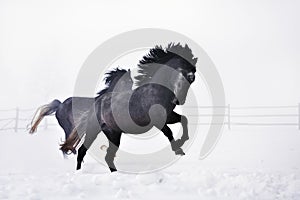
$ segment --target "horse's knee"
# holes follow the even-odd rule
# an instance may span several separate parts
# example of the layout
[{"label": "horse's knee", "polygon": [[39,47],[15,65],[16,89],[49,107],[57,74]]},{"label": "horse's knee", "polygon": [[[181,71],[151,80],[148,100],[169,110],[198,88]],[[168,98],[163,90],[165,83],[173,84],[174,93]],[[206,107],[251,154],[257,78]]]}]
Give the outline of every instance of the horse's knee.
[{"label": "horse's knee", "polygon": [[183,114],[181,117],[181,122],[183,125],[187,125],[188,121],[187,116],[186,118]]},{"label": "horse's knee", "polygon": [[185,141],[189,140],[189,136],[187,135],[183,135],[181,139],[185,142]]}]

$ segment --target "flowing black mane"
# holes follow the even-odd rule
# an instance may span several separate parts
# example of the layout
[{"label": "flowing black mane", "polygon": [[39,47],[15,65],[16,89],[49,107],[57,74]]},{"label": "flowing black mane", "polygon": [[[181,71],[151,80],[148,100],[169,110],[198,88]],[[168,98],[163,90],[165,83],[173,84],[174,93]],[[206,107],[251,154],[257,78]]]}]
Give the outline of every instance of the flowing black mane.
[{"label": "flowing black mane", "polygon": [[114,87],[114,85],[111,85],[114,79],[118,78],[118,79],[122,77],[126,72],[128,72],[127,70],[123,69],[115,68],[117,69],[114,69],[110,71],[105,73],[105,77],[104,79],[106,87],[105,88],[101,90],[97,93],[98,97],[107,92],[107,91],[110,87]]},{"label": "flowing black mane", "polygon": [[195,67],[197,60],[192,53],[191,49],[187,45],[183,46],[179,43],[175,44],[174,43],[170,43],[166,48],[161,47],[163,46],[158,46],[158,45],[151,49],[150,50],[148,54],[144,56],[142,60],[140,60],[138,65],[139,69],[138,68],[139,75],[135,76],[136,84],[138,86],[140,86],[150,81],[153,76],[160,67],[159,65],[154,65],[154,63],[161,64],[162,64],[175,57],[178,57],[184,59],[189,62],[189,63]]}]

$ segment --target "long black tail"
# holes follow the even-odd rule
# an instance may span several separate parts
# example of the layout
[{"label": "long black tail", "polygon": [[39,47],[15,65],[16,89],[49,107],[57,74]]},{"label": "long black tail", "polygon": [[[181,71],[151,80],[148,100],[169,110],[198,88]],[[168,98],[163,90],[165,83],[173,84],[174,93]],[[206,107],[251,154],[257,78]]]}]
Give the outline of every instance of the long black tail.
[{"label": "long black tail", "polygon": [[58,108],[61,103],[59,100],[56,99],[51,102],[51,103],[44,105],[40,107],[39,107],[34,116],[31,123],[31,127],[29,133],[33,133],[36,132],[37,128],[37,127],[42,120],[45,116],[50,115],[57,111]]}]

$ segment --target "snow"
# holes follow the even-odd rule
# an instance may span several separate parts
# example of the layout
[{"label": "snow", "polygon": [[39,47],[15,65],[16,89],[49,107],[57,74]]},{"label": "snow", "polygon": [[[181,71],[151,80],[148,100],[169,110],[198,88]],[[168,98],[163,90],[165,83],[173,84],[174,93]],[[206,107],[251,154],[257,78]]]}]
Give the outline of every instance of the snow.
[{"label": "snow", "polygon": [[90,199],[96,199],[100,198],[105,199],[151,199],[159,197],[166,199],[197,199],[201,198],[206,199],[300,199],[300,176],[295,174],[268,173],[262,172],[243,172],[239,171],[233,172],[225,172],[199,169],[193,172],[188,171],[173,173],[166,171],[141,175],[116,173],[110,174],[108,172],[100,174],[92,172],[61,172],[61,171],[39,174],[40,173],[22,174],[9,174],[1,176],[1,188],[0,195],[1,199],[81,199],[85,198]]},{"label": "snow", "polygon": [[203,160],[198,160],[195,156],[191,156],[195,151],[199,152],[200,141],[196,140],[187,154],[172,165],[162,170],[152,173],[142,174],[110,173],[106,167],[96,162],[92,157],[88,155],[81,171],[75,171],[75,157],[71,156],[64,160],[58,146],[62,132],[58,127],[47,130],[39,130],[36,135],[30,135],[25,132],[8,132],[0,134],[1,143],[0,148],[0,199],[114,199],[220,199],[300,199],[300,173],[299,169],[300,135],[298,131],[289,130],[289,133],[283,132],[277,130],[260,132],[254,129],[252,133],[239,130],[234,130],[225,132],[217,147],[209,157]]}]

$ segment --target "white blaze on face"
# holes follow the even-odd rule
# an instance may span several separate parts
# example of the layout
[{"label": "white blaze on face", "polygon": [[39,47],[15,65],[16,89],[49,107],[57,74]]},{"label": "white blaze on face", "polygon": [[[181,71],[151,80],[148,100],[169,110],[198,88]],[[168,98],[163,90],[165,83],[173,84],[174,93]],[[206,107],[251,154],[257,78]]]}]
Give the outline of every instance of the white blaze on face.
[{"label": "white blaze on face", "polygon": [[187,91],[189,84],[188,82],[181,72],[179,72],[174,82],[174,93],[179,102],[179,104],[183,104],[185,102],[185,98],[187,93]]}]

